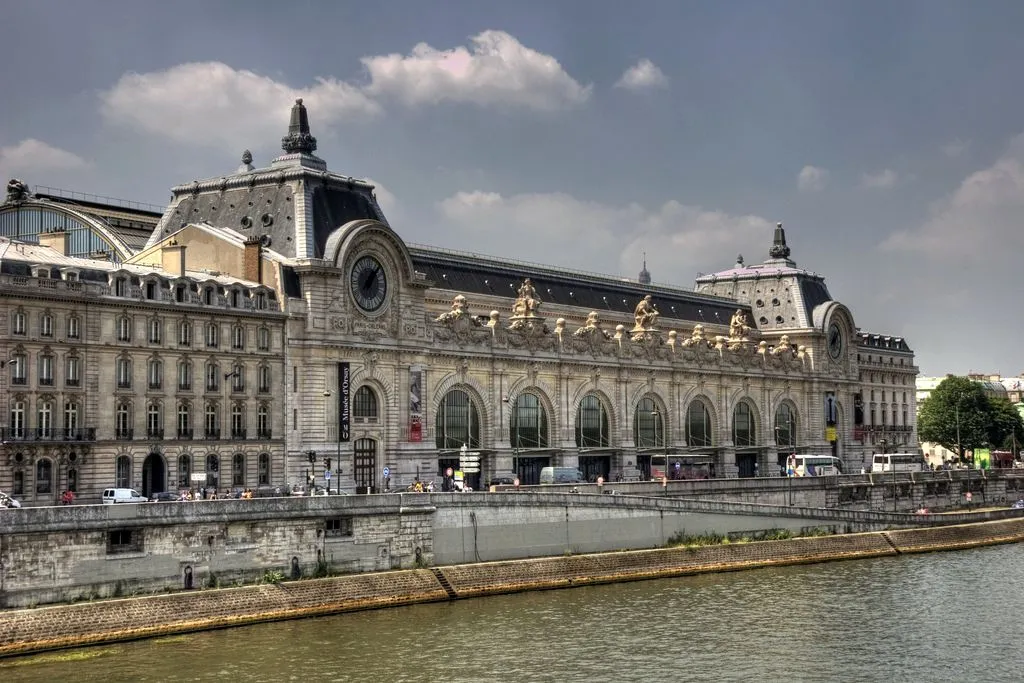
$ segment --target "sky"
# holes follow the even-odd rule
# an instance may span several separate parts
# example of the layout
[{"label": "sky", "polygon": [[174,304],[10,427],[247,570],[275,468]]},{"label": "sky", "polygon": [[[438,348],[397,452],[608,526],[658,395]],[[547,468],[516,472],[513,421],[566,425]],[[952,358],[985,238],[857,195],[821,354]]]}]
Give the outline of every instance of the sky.
[{"label": "sky", "polygon": [[923,375],[976,372],[1014,376],[1024,372],[1021,258],[1024,246],[1024,39],[1024,2],[745,0],[713,2],[575,0],[500,2],[485,0],[339,2],[35,0],[5,6],[0,37],[0,178],[162,205],[174,185],[233,172],[246,148],[260,167],[279,153],[293,99],[304,97],[320,155],[335,172],[372,180],[390,224],[406,241],[635,279],[645,260],[655,282],[692,288],[695,276],[766,259],[776,221],[782,221],[797,265],[825,276],[833,298],[847,305],[862,331],[906,338]]}]

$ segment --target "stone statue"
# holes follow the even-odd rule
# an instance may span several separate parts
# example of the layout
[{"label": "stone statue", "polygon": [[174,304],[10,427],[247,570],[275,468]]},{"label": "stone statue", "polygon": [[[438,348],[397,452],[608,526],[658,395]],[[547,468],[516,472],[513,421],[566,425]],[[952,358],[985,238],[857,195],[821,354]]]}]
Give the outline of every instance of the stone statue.
[{"label": "stone statue", "polygon": [[513,307],[513,317],[532,317],[536,315],[541,303],[533,286],[530,279],[526,278],[523,282],[518,291],[518,295]]},{"label": "stone statue", "polygon": [[701,324],[696,324],[690,337],[684,340],[681,344],[685,347],[702,346],[707,345],[708,341],[704,335],[704,326]]},{"label": "stone statue", "polygon": [[30,192],[27,184],[17,178],[13,178],[8,181],[7,187],[6,202],[13,202],[22,201],[29,198]]},{"label": "stone statue", "polygon": [[602,330],[600,326],[601,323],[599,314],[595,311],[591,311],[588,316],[584,326],[578,328],[574,333],[574,337],[583,337],[595,334],[609,339],[610,335],[607,331]]},{"label": "stone statue", "polygon": [[737,309],[733,315],[730,322],[730,332],[729,336],[730,340],[739,340],[747,337],[751,329],[749,325],[748,320],[745,314],[741,309]]},{"label": "stone statue", "polygon": [[452,322],[468,314],[468,304],[465,296],[460,294],[454,297],[450,311],[442,314],[436,318],[436,322]]},{"label": "stone statue", "polygon": [[784,354],[789,355],[793,354],[795,350],[790,343],[788,335],[782,335],[782,336],[779,342],[771,351],[772,355],[782,355]]},{"label": "stone statue", "polygon": [[653,329],[655,323],[660,315],[651,300],[651,295],[646,295],[637,305],[634,312],[635,326],[634,330],[648,330]]}]

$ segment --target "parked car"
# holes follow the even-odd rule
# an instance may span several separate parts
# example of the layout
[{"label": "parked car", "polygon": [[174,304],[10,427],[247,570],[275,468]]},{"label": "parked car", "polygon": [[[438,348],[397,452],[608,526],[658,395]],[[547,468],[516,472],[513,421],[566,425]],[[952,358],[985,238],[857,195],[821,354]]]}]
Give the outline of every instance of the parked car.
[{"label": "parked car", "polygon": [[501,472],[492,477],[489,483],[491,485],[513,485],[517,477],[515,473],[509,472]]},{"label": "parked car", "polygon": [[181,501],[182,497],[180,493],[175,491],[168,491],[164,492],[153,493],[150,498],[150,502],[172,502]]},{"label": "parked car", "polygon": [[0,492],[0,508],[21,508],[21,503],[17,500],[11,497],[7,493]]},{"label": "parked car", "polygon": [[102,504],[145,503],[150,499],[133,489],[123,488],[108,488],[103,491],[102,496]]}]

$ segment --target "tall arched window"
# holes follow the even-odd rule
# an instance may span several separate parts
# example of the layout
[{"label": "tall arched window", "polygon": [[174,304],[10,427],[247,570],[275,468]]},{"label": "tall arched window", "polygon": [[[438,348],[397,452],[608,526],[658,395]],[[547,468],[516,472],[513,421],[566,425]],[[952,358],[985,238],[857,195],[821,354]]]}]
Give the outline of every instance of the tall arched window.
[{"label": "tall arched window", "polygon": [[191,404],[185,400],[179,403],[177,411],[177,435],[179,439],[191,439],[193,435],[191,415]]},{"label": "tall arched window", "polygon": [[270,455],[267,453],[260,453],[258,457],[258,486],[269,485],[270,481]]},{"label": "tall arched window", "polygon": [[163,365],[159,359],[151,359],[148,364],[148,387],[151,389],[159,389],[162,387]]},{"label": "tall arched window", "polygon": [[205,385],[206,391],[211,392],[215,392],[219,391],[220,379],[220,374],[221,374],[219,366],[215,361],[211,361],[206,364],[206,369],[205,374],[206,378]]},{"label": "tall arched window", "polygon": [[538,396],[530,393],[523,393],[518,396],[512,409],[510,429],[510,443],[513,448],[543,448],[548,446],[548,417],[545,409]]},{"label": "tall arched window", "polygon": [[796,446],[796,422],[794,412],[788,403],[782,403],[779,407],[776,413],[774,427],[776,444],[779,446]]},{"label": "tall arched window", "polygon": [[178,489],[187,489],[191,487],[191,457],[186,454],[178,456]]},{"label": "tall arched window", "polygon": [[576,423],[576,446],[581,447],[606,447],[610,445],[609,434],[609,420],[606,410],[597,395],[589,394],[583,398],[579,406]]},{"label": "tall arched window", "polygon": [[151,401],[147,407],[147,438],[163,439],[163,434],[161,407],[158,401]]},{"label": "tall arched window", "polygon": [[688,446],[703,447],[709,447],[713,445],[713,430],[710,414],[705,404],[699,400],[694,400],[689,405],[687,410],[686,431],[686,441]]},{"label": "tall arched window", "polygon": [[645,396],[638,404],[634,417],[634,442],[637,448],[663,448],[666,442],[665,435],[666,428],[665,415],[656,401],[651,396]]},{"label": "tall arched window", "polygon": [[53,437],[53,403],[47,399],[43,399],[38,403],[37,410],[37,436],[42,439],[49,439]]},{"label": "tall arched window", "polygon": [[206,458],[206,486],[215,490],[219,488],[220,481],[219,470],[219,457],[215,454],[208,454]]},{"label": "tall arched window", "polygon": [[132,432],[131,405],[128,401],[122,401],[117,404],[115,412],[115,430],[117,439],[131,439],[133,436]]},{"label": "tall arched window", "polygon": [[234,403],[231,409],[231,434],[232,438],[241,439],[246,439],[245,418],[244,409],[241,403]]},{"label": "tall arched window", "polygon": [[125,455],[117,456],[115,463],[115,486],[119,488],[131,488],[131,461],[129,456]]},{"label": "tall arched window", "polygon": [[353,418],[356,423],[376,423],[378,419],[378,402],[375,392],[368,386],[364,385],[357,390],[354,397],[352,407]]},{"label": "tall arched window", "polygon": [[191,391],[192,387],[193,366],[190,360],[182,360],[178,365],[178,389],[182,391]]},{"label": "tall arched window", "polygon": [[256,415],[257,425],[257,438],[262,439],[268,439],[272,438],[272,432],[270,418],[270,410],[268,404],[262,403],[258,406]]},{"label": "tall arched window", "polygon": [[467,392],[457,389],[453,389],[446,394],[439,405],[436,418],[436,447],[440,449],[456,449],[465,444],[471,449],[480,447],[480,427],[478,410]]},{"label": "tall arched window", "polygon": [[52,460],[45,458],[36,462],[36,494],[50,494],[53,489],[53,471]]},{"label": "tall arched window", "polygon": [[12,436],[17,439],[23,439],[26,435],[26,402],[19,400],[12,403],[11,407],[10,426]]},{"label": "tall arched window", "polygon": [[736,447],[747,447],[756,445],[756,430],[753,412],[750,405],[746,401],[742,401],[735,406],[733,417],[733,440]]},{"label": "tall arched window", "polygon": [[75,401],[66,401],[64,413],[64,436],[66,440],[77,440],[80,436],[78,432],[79,422],[79,404]]},{"label": "tall arched window", "polygon": [[245,455],[237,452],[232,459],[232,486],[241,487],[245,486]]},{"label": "tall arched window", "polygon": [[184,320],[179,323],[178,332],[178,342],[179,346],[191,346],[192,334],[192,326],[190,322],[186,320]]}]

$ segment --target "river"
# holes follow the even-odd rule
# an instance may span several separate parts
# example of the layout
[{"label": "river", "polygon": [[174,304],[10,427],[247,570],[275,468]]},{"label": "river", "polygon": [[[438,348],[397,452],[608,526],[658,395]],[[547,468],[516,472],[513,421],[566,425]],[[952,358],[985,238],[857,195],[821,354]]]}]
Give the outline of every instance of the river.
[{"label": "river", "polygon": [[1007,545],[974,550],[831,563],[502,596],[284,622],[4,660],[0,662],[0,681],[14,682],[235,681],[240,683],[280,681],[465,682],[490,681],[905,681],[917,683],[940,681],[1019,681],[1024,675],[1024,657],[1018,644],[1024,627],[1024,545]]}]

